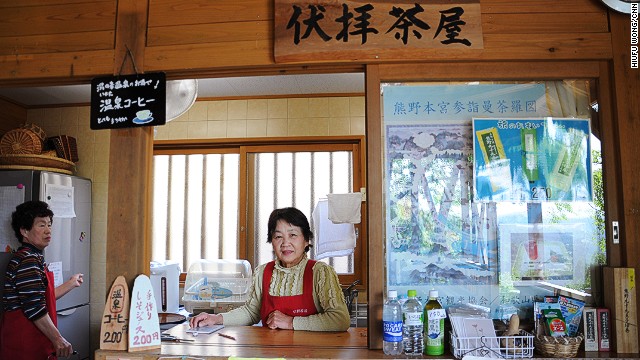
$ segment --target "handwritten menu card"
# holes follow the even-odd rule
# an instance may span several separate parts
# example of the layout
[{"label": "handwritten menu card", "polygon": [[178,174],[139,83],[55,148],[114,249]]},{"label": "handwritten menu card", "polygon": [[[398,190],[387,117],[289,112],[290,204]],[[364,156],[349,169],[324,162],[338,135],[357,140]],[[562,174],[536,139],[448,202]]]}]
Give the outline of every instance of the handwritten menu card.
[{"label": "handwritten menu card", "polygon": [[140,126],[149,126],[164,125],[166,121],[166,74],[161,72],[121,76],[111,76],[94,78],[91,83],[91,111],[90,126],[92,130],[125,128],[130,128]]},{"label": "handwritten menu card", "polygon": [[128,328],[128,320],[130,304],[129,293],[128,287],[124,276],[118,276],[112,285],[106,302],[101,324],[100,343],[100,349],[107,350],[127,350]]},{"label": "handwritten menu card", "polygon": [[150,279],[145,275],[139,275],[135,280],[131,300],[131,305],[129,319],[129,351],[138,351],[156,348],[160,348],[161,344],[161,338],[158,314],[156,303]]}]

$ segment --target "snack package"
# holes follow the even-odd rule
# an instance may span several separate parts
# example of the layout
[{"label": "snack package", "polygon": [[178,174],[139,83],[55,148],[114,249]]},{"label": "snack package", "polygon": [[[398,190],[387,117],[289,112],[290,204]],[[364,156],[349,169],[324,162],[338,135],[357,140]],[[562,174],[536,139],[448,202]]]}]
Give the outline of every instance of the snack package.
[{"label": "snack package", "polygon": [[580,325],[585,304],[585,302],[572,298],[564,296],[558,296],[558,303],[563,316],[566,323],[567,329],[567,335],[572,337],[577,335]]},{"label": "snack package", "polygon": [[[544,335],[545,331],[545,320],[543,316],[542,310],[547,309],[551,309],[560,310],[560,306],[557,302],[557,297],[550,297],[548,300],[545,296],[544,302],[534,302],[533,308],[534,314],[534,326],[535,334]],[[555,300],[552,302],[550,301]]]},{"label": "snack package", "polygon": [[542,309],[543,315],[548,332],[549,335],[555,337],[566,336],[566,324],[561,311],[557,309]]}]

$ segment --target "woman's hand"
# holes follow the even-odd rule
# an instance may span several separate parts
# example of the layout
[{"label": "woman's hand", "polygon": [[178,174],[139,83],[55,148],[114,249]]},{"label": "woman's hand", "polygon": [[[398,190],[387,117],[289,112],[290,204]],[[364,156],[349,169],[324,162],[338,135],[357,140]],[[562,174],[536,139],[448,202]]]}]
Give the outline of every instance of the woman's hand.
[{"label": "woman's hand", "polygon": [[271,329],[293,329],[293,317],[285,314],[275,309],[267,318],[266,325]]},{"label": "woman's hand", "polygon": [[78,287],[82,285],[83,281],[83,275],[84,274],[80,273],[72,276],[71,277],[69,280],[70,284],[74,285],[72,286],[74,287]]},{"label": "woman's hand", "polygon": [[54,346],[56,350],[55,353],[57,357],[69,357],[73,352],[73,348],[71,344],[64,338],[61,336],[54,342]]},{"label": "woman's hand", "polygon": [[189,324],[191,328],[195,328],[199,327],[223,324],[223,316],[220,314],[210,314],[203,312],[193,317],[189,320]]}]

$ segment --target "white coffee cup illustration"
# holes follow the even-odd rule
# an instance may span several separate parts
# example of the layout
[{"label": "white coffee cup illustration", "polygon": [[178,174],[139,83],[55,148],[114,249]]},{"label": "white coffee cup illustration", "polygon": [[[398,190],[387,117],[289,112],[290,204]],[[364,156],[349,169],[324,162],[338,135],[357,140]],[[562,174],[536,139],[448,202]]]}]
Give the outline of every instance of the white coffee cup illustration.
[{"label": "white coffee cup illustration", "polygon": [[136,117],[141,120],[145,120],[151,117],[152,113],[150,110],[143,110],[136,112]]}]

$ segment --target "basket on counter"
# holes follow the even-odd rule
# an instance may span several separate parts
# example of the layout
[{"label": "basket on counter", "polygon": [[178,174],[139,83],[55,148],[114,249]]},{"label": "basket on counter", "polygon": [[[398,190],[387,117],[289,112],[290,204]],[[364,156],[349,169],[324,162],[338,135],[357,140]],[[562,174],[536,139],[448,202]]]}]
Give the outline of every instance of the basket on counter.
[{"label": "basket on counter", "polygon": [[524,330],[520,330],[519,335],[503,336],[461,337],[457,336],[451,331],[450,341],[453,355],[456,359],[461,359],[468,355],[473,356],[497,358],[514,359],[529,358],[533,357],[534,343],[534,336]]},{"label": "basket on counter", "polygon": [[41,153],[43,148],[43,141],[37,133],[27,128],[18,128],[6,132],[0,139],[0,154],[4,155],[9,154],[33,154],[37,155]]},{"label": "basket on counter", "polygon": [[583,340],[583,336],[579,335],[574,337],[565,336],[559,337],[555,337],[544,335],[535,335],[534,342],[536,351],[547,357],[562,358],[572,358],[577,356],[577,353]]}]

